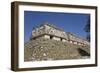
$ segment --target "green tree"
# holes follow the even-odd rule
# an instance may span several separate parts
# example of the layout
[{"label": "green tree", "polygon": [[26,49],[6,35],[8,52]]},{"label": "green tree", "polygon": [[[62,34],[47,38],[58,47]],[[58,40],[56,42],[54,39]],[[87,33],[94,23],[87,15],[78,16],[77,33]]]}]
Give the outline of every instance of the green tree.
[{"label": "green tree", "polygon": [[86,38],[90,43],[90,18],[89,16],[87,23],[88,24],[86,24],[84,29],[87,34]]}]

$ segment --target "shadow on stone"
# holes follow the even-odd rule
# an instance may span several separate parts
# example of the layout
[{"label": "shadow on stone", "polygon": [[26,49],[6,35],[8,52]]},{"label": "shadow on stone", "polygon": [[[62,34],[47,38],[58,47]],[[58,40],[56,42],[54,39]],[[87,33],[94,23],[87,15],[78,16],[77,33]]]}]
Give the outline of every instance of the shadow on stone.
[{"label": "shadow on stone", "polygon": [[90,56],[90,54],[80,48],[78,48],[78,52],[79,52],[81,56]]}]

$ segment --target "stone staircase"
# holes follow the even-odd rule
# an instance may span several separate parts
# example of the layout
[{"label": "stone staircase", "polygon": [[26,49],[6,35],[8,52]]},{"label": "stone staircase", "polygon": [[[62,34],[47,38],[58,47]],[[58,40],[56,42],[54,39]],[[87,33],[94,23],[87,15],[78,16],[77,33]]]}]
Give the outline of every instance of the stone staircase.
[{"label": "stone staircase", "polygon": [[39,38],[41,39],[32,40],[24,44],[24,61],[35,61],[50,60],[58,60],[73,59],[80,59],[85,57],[86,55],[86,57],[90,57],[90,49],[88,45],[84,46],[77,45],[65,42],[58,41],[47,39]]}]

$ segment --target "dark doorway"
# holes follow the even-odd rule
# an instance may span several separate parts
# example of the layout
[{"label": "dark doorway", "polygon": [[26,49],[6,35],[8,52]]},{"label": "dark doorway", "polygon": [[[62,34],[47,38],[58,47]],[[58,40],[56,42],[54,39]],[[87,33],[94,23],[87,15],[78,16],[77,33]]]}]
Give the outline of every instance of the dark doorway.
[{"label": "dark doorway", "polygon": [[50,39],[53,39],[53,36],[50,36]]},{"label": "dark doorway", "polygon": [[64,39],[60,38],[61,41]]}]

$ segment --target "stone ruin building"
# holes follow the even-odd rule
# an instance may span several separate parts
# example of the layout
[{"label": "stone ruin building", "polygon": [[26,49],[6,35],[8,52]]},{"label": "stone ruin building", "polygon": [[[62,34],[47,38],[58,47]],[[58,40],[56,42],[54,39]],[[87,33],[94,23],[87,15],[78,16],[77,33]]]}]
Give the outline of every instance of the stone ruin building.
[{"label": "stone ruin building", "polygon": [[68,32],[64,32],[64,30],[57,27],[51,24],[48,24],[47,22],[40,25],[40,26],[32,30],[32,34],[31,39],[32,40],[40,38],[50,39],[64,42],[68,42],[73,44],[82,45],[86,45],[84,44],[90,45],[88,44],[90,43],[85,40],[77,36],[72,33]]},{"label": "stone ruin building", "polygon": [[[32,34],[30,39],[31,40],[26,43],[25,44],[25,53],[24,51],[25,58],[24,56],[25,61],[33,61],[37,60],[35,61],[40,60],[38,61],[43,60],[52,60],[67,59],[74,59],[88,57],[90,56],[90,50],[89,45],[90,45],[88,41],[79,37],[74,34],[70,32],[64,32],[64,30],[53,25],[46,22],[47,23],[40,24],[42,25],[35,27],[37,28],[33,28],[32,33]],[[56,55],[54,54],[58,51],[60,53],[61,53],[62,50],[62,54],[57,54]],[[56,51],[55,52],[55,53],[52,52]],[[67,47],[70,46],[69,48]],[[69,52],[67,51],[70,50]],[[80,54],[82,53],[83,55]],[[46,53],[45,51],[46,49]],[[55,49],[52,49],[53,48]],[[40,52],[42,53],[39,53]]]}]

